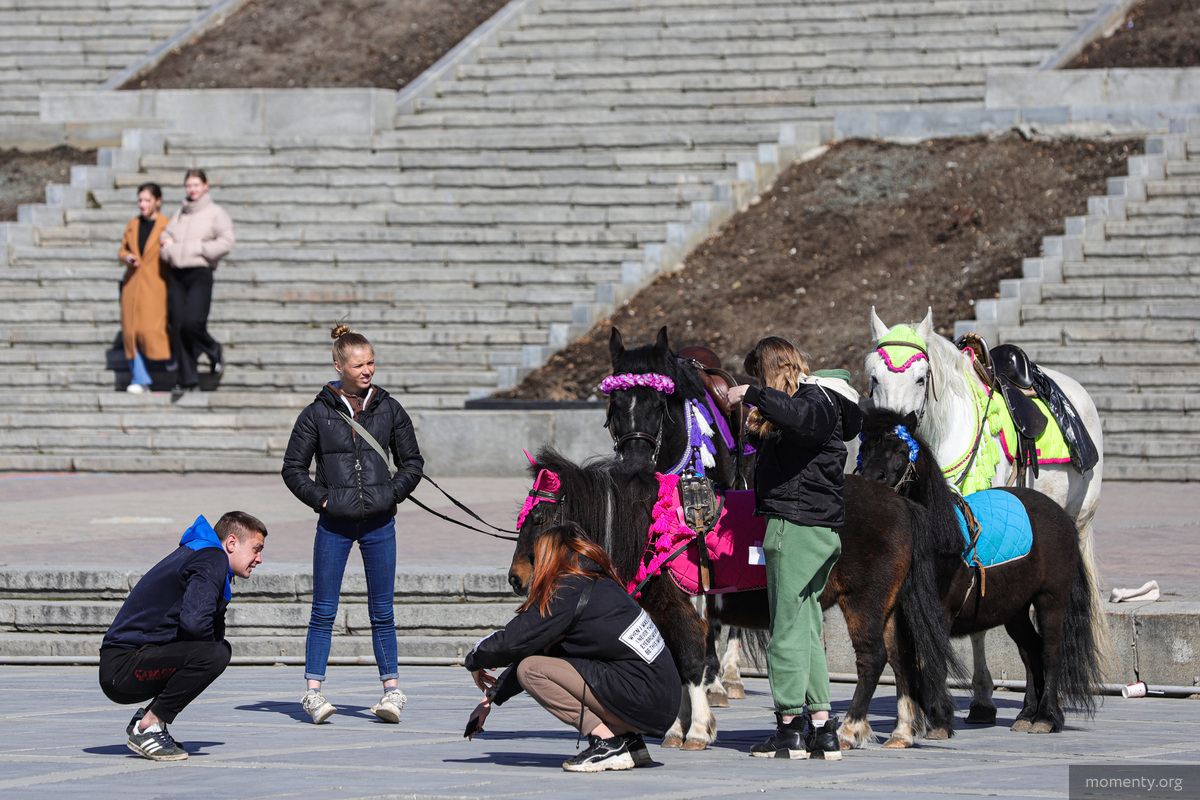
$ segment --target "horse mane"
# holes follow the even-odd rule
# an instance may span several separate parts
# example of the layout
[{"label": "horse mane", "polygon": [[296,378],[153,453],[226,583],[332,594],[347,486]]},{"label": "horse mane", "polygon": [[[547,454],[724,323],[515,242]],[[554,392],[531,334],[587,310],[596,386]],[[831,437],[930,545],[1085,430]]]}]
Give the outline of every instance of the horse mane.
[{"label": "horse mane", "polygon": [[559,477],[564,517],[579,524],[612,558],[618,574],[625,581],[631,580],[636,573],[646,546],[652,508],[657,499],[658,483],[652,466],[640,470],[628,468],[606,457],[596,457],[578,465],[547,444],[538,451],[535,464],[528,469],[532,478],[543,468]]},{"label": "horse mane", "polygon": [[684,400],[702,400],[705,396],[706,390],[697,370],[680,363],[675,351],[668,352],[665,358],[665,364],[654,359],[655,349],[654,344],[648,344],[625,350],[613,368],[614,374],[626,373],[639,374],[654,373],[665,374],[673,380],[676,387],[675,394]]},{"label": "horse mane", "polygon": [[936,333],[932,333],[925,342],[932,372],[933,386],[929,400],[929,410],[922,422],[930,440],[944,441],[950,431],[950,418],[943,410],[950,406],[941,404],[947,399],[953,397],[969,407],[975,401],[967,374],[970,369],[970,357],[959,351],[950,340]]}]

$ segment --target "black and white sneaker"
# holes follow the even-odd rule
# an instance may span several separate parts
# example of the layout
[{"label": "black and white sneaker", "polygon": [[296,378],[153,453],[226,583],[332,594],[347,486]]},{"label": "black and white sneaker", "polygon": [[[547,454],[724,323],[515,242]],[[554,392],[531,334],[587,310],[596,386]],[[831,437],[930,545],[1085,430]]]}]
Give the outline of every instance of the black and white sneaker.
[{"label": "black and white sneaker", "polygon": [[138,708],[126,729],[128,736],[132,736],[136,725],[140,722],[147,712],[147,708]]},{"label": "black and white sneaker", "polygon": [[177,761],[187,759],[189,754],[171,736],[165,723],[156,723],[143,730],[134,729],[127,742],[127,746],[134,752],[148,759],[158,761]]},{"label": "black and white sneaker", "polygon": [[643,767],[648,766],[654,763],[650,755],[647,747],[641,734],[631,732],[623,735],[625,740],[627,749],[633,759],[635,767]]},{"label": "black and white sneaker", "polygon": [[630,754],[625,736],[616,736],[606,739],[588,734],[589,747],[563,763],[563,770],[577,772],[597,772],[609,770],[623,770],[632,769],[635,765],[634,757]]},{"label": "black and white sneaker", "polygon": [[790,722],[784,724],[780,712],[775,712],[777,723],[777,731],[763,742],[752,746],[750,754],[752,757],[769,758],[784,758],[796,760],[800,760],[809,758],[809,752],[805,745],[805,738],[804,725],[806,718],[799,714]]},{"label": "black and white sneaker", "polygon": [[809,757],[813,759],[834,760],[842,760],[842,755],[840,739],[837,732],[840,722],[838,718],[830,717],[820,728],[811,724],[805,734],[805,746],[809,753]]}]

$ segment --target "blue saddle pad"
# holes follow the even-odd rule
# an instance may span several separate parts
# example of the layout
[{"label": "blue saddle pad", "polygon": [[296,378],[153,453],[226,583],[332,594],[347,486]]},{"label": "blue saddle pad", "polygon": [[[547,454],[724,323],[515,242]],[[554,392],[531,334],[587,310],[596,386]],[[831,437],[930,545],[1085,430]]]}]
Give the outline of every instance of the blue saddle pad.
[{"label": "blue saddle pad", "polygon": [[[967,495],[965,499],[980,525],[981,533],[975,548],[975,554],[982,566],[989,567],[1020,558],[1028,554],[1031,548],[1033,536],[1030,522],[1024,505],[1011,493],[1001,490],[984,490]],[[955,511],[967,547],[971,546],[965,518],[956,506]],[[969,563],[974,564],[975,558],[969,552],[964,555]]]}]

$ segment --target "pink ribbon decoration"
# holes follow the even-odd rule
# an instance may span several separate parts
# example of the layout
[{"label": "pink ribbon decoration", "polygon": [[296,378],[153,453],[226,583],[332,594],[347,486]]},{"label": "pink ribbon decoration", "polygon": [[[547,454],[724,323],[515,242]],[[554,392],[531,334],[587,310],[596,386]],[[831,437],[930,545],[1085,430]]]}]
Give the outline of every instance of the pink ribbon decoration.
[{"label": "pink ribbon decoration", "polygon": [[601,381],[600,388],[602,392],[607,395],[614,391],[625,390],[640,386],[648,387],[667,394],[672,394],[675,389],[675,383],[669,376],[653,373],[626,373],[606,377]]},{"label": "pink ribbon decoration", "polygon": [[653,521],[649,530],[646,553],[653,553],[649,562],[640,564],[636,575],[627,586],[627,592],[636,597],[641,594],[635,593],[639,584],[648,577],[659,573],[672,552],[687,541],[696,537],[696,533],[686,526],[675,511],[675,498],[679,476],[673,475],[656,474],[659,484],[658,498],[652,512]]},{"label": "pink ribbon decoration", "polygon": [[534,492],[543,491],[553,494],[557,494],[561,485],[559,476],[543,468],[539,473],[530,492],[525,501],[517,520],[517,530],[520,531],[529,512],[540,502],[549,502],[554,503],[558,501],[549,498],[536,496]]}]

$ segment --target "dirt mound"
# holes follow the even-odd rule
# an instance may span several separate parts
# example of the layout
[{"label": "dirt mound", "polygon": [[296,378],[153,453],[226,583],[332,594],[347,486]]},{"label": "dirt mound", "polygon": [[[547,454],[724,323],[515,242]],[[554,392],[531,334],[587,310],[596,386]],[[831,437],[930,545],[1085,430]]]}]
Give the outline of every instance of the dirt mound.
[{"label": "dirt mound", "polygon": [[21,204],[44,203],[46,198],[45,191],[47,183],[69,183],[71,166],[79,164],[96,164],[96,150],[81,150],[65,146],[60,146],[51,150],[35,152],[24,152],[14,149],[0,150],[0,221],[15,221],[17,217],[17,207]]},{"label": "dirt mound", "polygon": [[666,324],[674,347],[702,343],[719,352],[727,367],[739,367],[744,354],[765,334],[787,335],[808,351],[816,368],[849,368],[859,386],[872,304],[888,324],[920,319],[931,306],[939,333],[950,335],[955,320],[974,317],[974,299],[997,296],[1000,279],[1019,277],[1022,257],[1038,255],[1042,237],[1062,232],[1064,217],[1086,213],[1086,198],[1105,193],[1106,177],[1126,174],[1126,157],[1142,150],[1141,141],[1026,141],[1013,133],[999,138],[940,139],[912,146],[854,140],[837,145],[820,158],[792,166],[761,199],[737,215],[687,257],[681,270],[663,275],[588,334],[559,353],[516,388],[497,397],[553,400],[588,399],[609,370],[607,343],[611,324],[622,330],[627,346],[651,341],[659,327]]},{"label": "dirt mound", "polygon": [[1111,37],[1092,42],[1066,69],[1129,68],[1176,68],[1200,66],[1200,0],[1145,0],[1133,7]]},{"label": "dirt mound", "polygon": [[397,90],[412,81],[507,3],[501,0],[259,0],[252,0],[224,23],[187,46],[172,52],[151,70],[128,81],[122,89],[371,87]]}]

